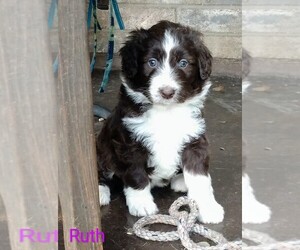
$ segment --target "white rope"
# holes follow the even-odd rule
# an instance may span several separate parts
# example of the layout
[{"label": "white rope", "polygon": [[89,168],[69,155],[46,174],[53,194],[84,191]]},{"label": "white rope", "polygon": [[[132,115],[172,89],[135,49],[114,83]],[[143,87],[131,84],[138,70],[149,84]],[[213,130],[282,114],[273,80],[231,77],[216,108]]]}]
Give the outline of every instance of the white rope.
[{"label": "white rope", "polygon": [[[169,210],[169,215],[157,215],[147,216],[140,219],[134,224],[133,229],[134,233],[139,237],[147,240],[158,241],[171,241],[180,240],[182,244],[186,249],[191,250],[241,250],[239,249],[252,250],[300,250],[300,241],[279,242],[266,235],[245,229],[243,232],[243,238],[260,245],[252,246],[247,246],[244,242],[240,241],[228,242],[223,236],[223,235],[200,224],[196,223],[198,214],[198,208],[196,202],[185,196],[177,199],[171,206]],[[160,231],[152,231],[145,228],[145,226],[156,223],[173,225],[177,227],[177,231],[162,232]],[[191,232],[196,233],[212,241],[217,245],[213,246],[206,246],[208,243],[201,242],[197,243],[191,240],[190,235]],[[183,211],[179,211],[180,207],[185,205],[189,206],[190,212]]]}]

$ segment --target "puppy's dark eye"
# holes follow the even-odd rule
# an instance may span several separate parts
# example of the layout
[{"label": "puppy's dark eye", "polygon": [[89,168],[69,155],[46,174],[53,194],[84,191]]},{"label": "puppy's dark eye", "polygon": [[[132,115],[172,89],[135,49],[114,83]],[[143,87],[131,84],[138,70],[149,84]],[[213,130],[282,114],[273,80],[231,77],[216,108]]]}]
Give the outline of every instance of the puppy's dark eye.
[{"label": "puppy's dark eye", "polygon": [[156,68],[158,64],[157,59],[153,58],[150,58],[148,61],[148,65],[152,68]]},{"label": "puppy's dark eye", "polygon": [[179,63],[178,64],[179,67],[182,68],[186,68],[188,64],[188,61],[185,59],[181,59]]}]

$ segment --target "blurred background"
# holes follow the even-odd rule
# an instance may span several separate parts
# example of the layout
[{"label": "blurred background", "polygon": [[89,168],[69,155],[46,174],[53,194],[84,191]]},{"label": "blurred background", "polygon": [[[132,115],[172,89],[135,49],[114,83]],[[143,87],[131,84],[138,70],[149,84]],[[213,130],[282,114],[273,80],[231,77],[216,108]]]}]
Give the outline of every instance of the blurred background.
[{"label": "blurred background", "polygon": [[[125,24],[125,30],[121,31],[117,25],[115,35],[116,39],[114,52],[117,53],[131,30],[138,28],[150,28],[152,25],[161,20],[167,20],[184,24],[194,28],[198,30],[204,34],[204,40],[209,48],[212,52],[216,63],[220,63],[218,59],[222,59],[221,63],[234,64],[235,67],[238,67],[236,60],[241,59],[241,27],[242,23],[241,16],[241,0],[175,0],[120,0],[118,1],[121,14]],[[103,30],[98,33],[99,43],[98,52],[107,52],[107,37],[109,25],[109,10],[98,10],[100,22]],[[105,67],[104,60],[98,60],[96,67]],[[115,60],[113,67],[119,67],[118,60]],[[230,74],[237,74],[232,69]]]}]

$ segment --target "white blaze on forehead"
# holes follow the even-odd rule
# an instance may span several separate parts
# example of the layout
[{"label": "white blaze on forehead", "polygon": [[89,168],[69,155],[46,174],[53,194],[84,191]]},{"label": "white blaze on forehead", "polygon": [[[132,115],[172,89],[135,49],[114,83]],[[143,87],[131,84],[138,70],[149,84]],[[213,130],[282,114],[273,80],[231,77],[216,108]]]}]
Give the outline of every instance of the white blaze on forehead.
[{"label": "white blaze on forehead", "polygon": [[171,50],[179,45],[179,44],[176,38],[174,36],[170,35],[172,34],[168,31],[167,30],[164,36],[163,44],[163,48],[166,54],[166,56],[163,61],[162,66],[162,71],[166,71],[165,72],[170,74],[171,77],[172,73],[172,70],[170,66],[170,56]]},{"label": "white blaze on forehead", "polygon": [[170,32],[168,31],[167,30],[164,36],[163,47],[163,48],[166,53],[167,57],[166,56],[165,62],[169,62],[170,55],[170,51],[174,48],[179,45],[179,43],[176,38],[177,37],[172,36]]},{"label": "white blaze on forehead", "polygon": [[177,39],[168,31],[166,31],[162,42],[162,46],[166,56],[163,60],[162,63],[157,70],[156,74],[152,77],[150,84],[150,93],[155,103],[156,102],[162,102],[166,101],[160,96],[159,90],[164,87],[170,87],[174,89],[176,91],[180,90],[180,84],[176,78],[175,75],[174,70],[171,68],[170,63],[171,50],[179,45],[179,43]]}]

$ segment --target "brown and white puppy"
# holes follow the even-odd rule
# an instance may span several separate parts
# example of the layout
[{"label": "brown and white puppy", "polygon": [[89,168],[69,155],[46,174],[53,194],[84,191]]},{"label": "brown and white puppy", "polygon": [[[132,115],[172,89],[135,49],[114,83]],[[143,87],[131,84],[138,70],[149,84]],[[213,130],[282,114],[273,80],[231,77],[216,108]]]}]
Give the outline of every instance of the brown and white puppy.
[{"label": "brown and white puppy", "polygon": [[[148,29],[140,29],[132,32],[128,40],[120,51],[122,59],[122,85],[120,89],[119,103],[106,123],[97,141],[99,178],[100,204],[105,205],[110,202],[110,192],[107,182],[114,175],[120,178],[124,184],[124,193],[130,214],[137,216],[143,216],[156,213],[158,209],[151,194],[151,188],[156,186],[160,187],[168,185],[171,180],[171,188],[176,191],[188,192],[188,196],[198,203],[200,211],[199,220],[206,223],[218,223],[222,221],[224,216],[223,208],[215,200],[208,170],[209,165],[208,144],[205,134],[205,122],[201,112],[207,94],[211,84],[208,80],[211,73],[212,57],[209,51],[202,41],[200,33],[184,26],[167,21],[162,21]],[[184,174],[176,175],[180,169]]]}]

